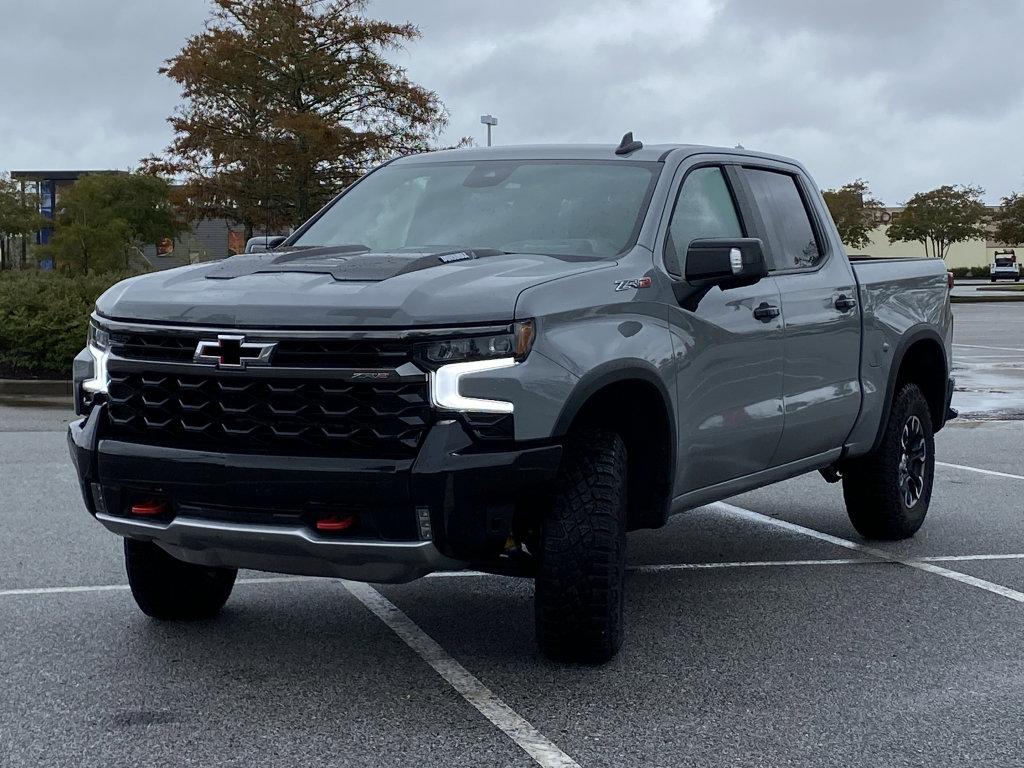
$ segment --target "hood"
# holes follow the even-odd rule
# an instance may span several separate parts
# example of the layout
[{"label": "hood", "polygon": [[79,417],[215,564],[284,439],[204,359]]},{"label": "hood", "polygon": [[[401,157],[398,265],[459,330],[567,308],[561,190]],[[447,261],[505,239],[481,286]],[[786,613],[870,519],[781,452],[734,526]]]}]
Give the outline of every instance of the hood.
[{"label": "hood", "polygon": [[582,272],[609,267],[615,262],[593,257],[512,254],[490,250],[399,253],[375,253],[351,247],[287,250],[234,256],[227,259],[137,276],[115,285],[96,300],[99,315],[116,320],[238,327],[323,327],[452,325],[513,320],[517,298],[523,290],[547,281]]}]

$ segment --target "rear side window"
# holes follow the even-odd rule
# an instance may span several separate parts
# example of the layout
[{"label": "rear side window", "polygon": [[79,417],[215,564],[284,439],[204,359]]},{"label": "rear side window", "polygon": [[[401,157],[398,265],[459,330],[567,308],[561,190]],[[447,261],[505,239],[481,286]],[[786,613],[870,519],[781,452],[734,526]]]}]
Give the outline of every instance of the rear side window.
[{"label": "rear side window", "polygon": [[678,275],[682,274],[681,262],[692,240],[708,238],[739,238],[744,236],[733,199],[721,169],[717,167],[702,167],[689,172],[679,192],[670,222],[665,251],[665,266],[669,272]]},{"label": "rear side window", "polygon": [[807,268],[815,266],[821,259],[822,251],[795,178],[788,174],[766,170],[745,168],[743,172],[749,184],[765,225],[777,269]]}]

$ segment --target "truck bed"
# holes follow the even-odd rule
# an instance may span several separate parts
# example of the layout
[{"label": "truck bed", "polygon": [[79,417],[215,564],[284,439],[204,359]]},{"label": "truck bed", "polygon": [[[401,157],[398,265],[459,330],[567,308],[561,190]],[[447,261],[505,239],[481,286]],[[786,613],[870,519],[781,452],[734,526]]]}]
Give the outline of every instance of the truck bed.
[{"label": "truck bed", "polygon": [[893,360],[898,359],[902,347],[927,334],[934,334],[946,328],[945,337],[941,339],[947,362],[951,360],[952,316],[948,293],[946,266],[942,260],[931,258],[877,258],[853,256],[850,261],[857,281],[862,321],[861,377],[863,398],[861,414],[850,443],[861,443],[869,433],[873,437],[883,415]]}]

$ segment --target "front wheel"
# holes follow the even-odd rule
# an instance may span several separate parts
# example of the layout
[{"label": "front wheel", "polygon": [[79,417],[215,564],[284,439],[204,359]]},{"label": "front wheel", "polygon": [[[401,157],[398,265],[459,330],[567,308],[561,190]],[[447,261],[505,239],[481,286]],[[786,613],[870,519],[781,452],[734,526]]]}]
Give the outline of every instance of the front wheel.
[{"label": "front wheel", "polygon": [[625,570],[627,465],[625,445],[617,433],[594,429],[578,435],[567,444],[552,508],[541,524],[535,592],[536,633],[540,649],[553,660],[596,664],[606,662],[617,653],[623,641],[623,603]]},{"label": "front wheel", "polygon": [[848,462],[843,469],[843,491],[849,517],[856,530],[868,539],[897,540],[911,537],[923,524],[929,506],[934,476],[934,440],[932,423],[928,404],[920,390],[915,384],[906,384],[896,395],[879,445],[871,454]]},{"label": "front wheel", "polygon": [[186,563],[174,558],[152,542],[124,538],[124,549],[126,569],[132,594],[139,608],[150,617],[169,620],[190,620],[210,618],[217,614],[230,596],[237,573],[236,569],[207,567]]}]

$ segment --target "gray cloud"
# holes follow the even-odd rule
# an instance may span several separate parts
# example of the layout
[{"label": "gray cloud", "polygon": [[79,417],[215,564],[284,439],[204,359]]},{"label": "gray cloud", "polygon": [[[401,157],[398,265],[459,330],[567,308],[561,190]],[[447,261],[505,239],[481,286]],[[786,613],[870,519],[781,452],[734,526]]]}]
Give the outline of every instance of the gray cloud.
[{"label": "gray cloud", "polygon": [[[424,37],[392,56],[416,80],[438,92],[452,113],[446,140],[484,135],[477,117],[487,111],[500,117],[495,140],[507,143],[563,141],[614,142],[628,129],[646,141],[736,144],[799,157],[826,187],[864,176],[887,202],[898,203],[914,192],[948,182],[984,185],[992,199],[1024,186],[1024,82],[1013,64],[1024,23],[1024,4],[1011,0],[975,4],[946,0],[862,0],[857,4],[786,0],[584,0],[493,2],[482,0],[378,0],[370,5],[373,15],[418,24]],[[74,3],[53,0],[4,11],[8,29],[0,49],[0,91],[14,108],[0,113],[0,167],[127,167],[169,140],[165,119],[177,101],[176,89],[155,71],[202,23],[208,8],[203,0]]]}]

